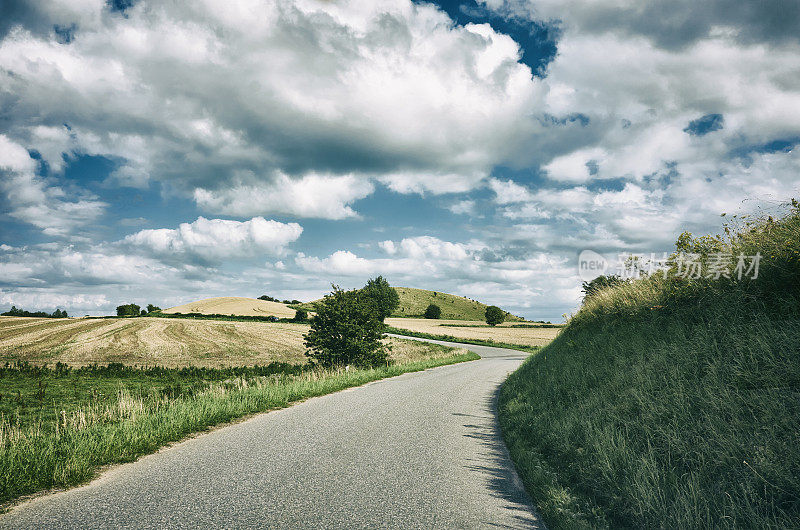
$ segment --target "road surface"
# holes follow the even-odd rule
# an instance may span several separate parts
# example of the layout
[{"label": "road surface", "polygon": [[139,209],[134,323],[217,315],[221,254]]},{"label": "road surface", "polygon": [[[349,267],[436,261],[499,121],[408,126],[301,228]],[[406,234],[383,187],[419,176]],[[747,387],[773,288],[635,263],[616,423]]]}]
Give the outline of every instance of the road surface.
[{"label": "road surface", "polygon": [[500,437],[494,410],[498,386],[529,354],[512,350],[460,344],[482,356],[480,360],[399,376],[307,401],[193,438],[131,463],[113,468],[88,485],[27,501],[0,518],[0,528],[534,528],[543,526],[515,474]]}]

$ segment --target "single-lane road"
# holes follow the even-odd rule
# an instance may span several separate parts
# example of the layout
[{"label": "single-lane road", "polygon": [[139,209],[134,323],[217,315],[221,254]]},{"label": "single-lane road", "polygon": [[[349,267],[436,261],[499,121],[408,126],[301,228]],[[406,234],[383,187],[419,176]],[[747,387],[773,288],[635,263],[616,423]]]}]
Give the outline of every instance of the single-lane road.
[{"label": "single-lane road", "polygon": [[494,409],[496,392],[505,377],[527,357],[526,353],[506,349],[431,341],[470,349],[482,356],[481,360],[437,368],[374,382],[364,386],[309,400],[282,410],[270,412],[180,443],[136,461],[112,469],[85,486],[27,501],[0,517],[0,528],[519,528],[543,527],[515,474],[500,437]]}]

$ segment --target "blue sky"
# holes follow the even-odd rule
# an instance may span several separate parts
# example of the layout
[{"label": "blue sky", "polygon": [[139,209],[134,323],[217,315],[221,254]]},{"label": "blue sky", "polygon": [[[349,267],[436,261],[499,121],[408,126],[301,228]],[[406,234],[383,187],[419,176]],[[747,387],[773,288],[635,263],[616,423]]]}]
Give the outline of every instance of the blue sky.
[{"label": "blue sky", "polygon": [[226,295],[316,299],[335,282],[349,289],[380,273],[394,284],[446,291],[493,303],[532,319],[560,320],[581,303],[576,258],[583,248],[608,254],[667,251],[681,231],[718,231],[721,213],[770,211],[797,194],[800,183],[800,9],[795,1],[777,0],[763,3],[655,1],[627,4],[612,0],[487,0],[435,3],[405,0],[281,1],[251,0],[226,3],[57,1],[4,3],[0,13],[0,310],[15,305],[33,310],[63,308],[74,314],[108,314],[120,303],[173,305],[200,298]]}]

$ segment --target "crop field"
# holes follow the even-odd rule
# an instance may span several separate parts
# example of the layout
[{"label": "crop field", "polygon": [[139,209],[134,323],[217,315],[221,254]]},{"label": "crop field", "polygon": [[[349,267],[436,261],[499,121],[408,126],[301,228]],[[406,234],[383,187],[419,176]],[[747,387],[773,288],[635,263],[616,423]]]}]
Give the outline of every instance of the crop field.
[{"label": "crop field", "polygon": [[[26,361],[37,364],[61,362],[71,366],[81,366],[116,362],[128,365],[175,367],[193,366],[204,367],[217,367],[246,365],[264,365],[274,362],[301,364],[306,362],[303,334],[309,329],[308,324],[178,320],[163,318],[60,319],[19,317],[0,317],[0,361]],[[386,340],[392,347],[391,358],[399,362],[427,359],[441,354],[428,345],[418,342],[391,338]]]},{"label": "crop field", "polygon": [[436,335],[449,335],[456,338],[483,340],[529,346],[544,346],[554,339],[558,334],[561,328],[557,327],[526,327],[522,328],[512,327],[515,323],[508,322],[495,327],[489,327],[482,321],[444,320],[397,318],[387,318],[386,323],[395,328]]},{"label": "crop field", "polygon": [[181,313],[186,314],[190,313],[253,316],[275,316],[281,318],[292,318],[295,314],[295,310],[282,303],[242,297],[217,297],[197,301],[165,309],[162,313]]}]

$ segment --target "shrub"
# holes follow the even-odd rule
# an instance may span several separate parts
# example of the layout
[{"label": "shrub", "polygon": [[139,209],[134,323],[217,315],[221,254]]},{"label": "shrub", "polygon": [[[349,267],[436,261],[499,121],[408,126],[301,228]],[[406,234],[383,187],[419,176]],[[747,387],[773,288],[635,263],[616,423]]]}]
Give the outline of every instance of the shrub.
[{"label": "shrub", "polygon": [[116,307],[117,316],[123,317],[132,316],[140,316],[141,313],[140,308],[137,304],[127,304],[121,305]]},{"label": "shrub", "polygon": [[382,341],[384,327],[373,297],[363,290],[344,291],[334,284],[332,292],[324,297],[315,307],[316,315],[311,321],[311,329],[305,336],[306,354],[312,362],[327,367],[351,365],[361,367],[373,367],[387,363],[388,352]]},{"label": "shrub", "polygon": [[430,304],[426,309],[424,315],[425,319],[441,319],[441,309],[438,305]]},{"label": "shrub", "polygon": [[399,296],[396,290],[389,285],[388,281],[381,276],[368,280],[367,284],[361,290],[362,293],[373,300],[375,309],[381,321],[392,314],[399,306]]},{"label": "shrub", "polygon": [[297,322],[305,322],[308,318],[308,312],[302,309],[297,309],[294,317],[293,320]]},{"label": "shrub", "polygon": [[161,308],[152,304],[148,304],[147,307],[147,313],[160,312],[161,310]]},{"label": "shrub", "polygon": [[601,290],[606,288],[615,286],[624,283],[626,280],[617,275],[601,275],[588,282],[583,282],[581,290],[584,294],[584,302],[585,302]]},{"label": "shrub", "polygon": [[494,326],[503,322],[505,318],[505,314],[499,307],[495,306],[488,306],[485,311],[485,317],[486,321],[490,326]]}]

